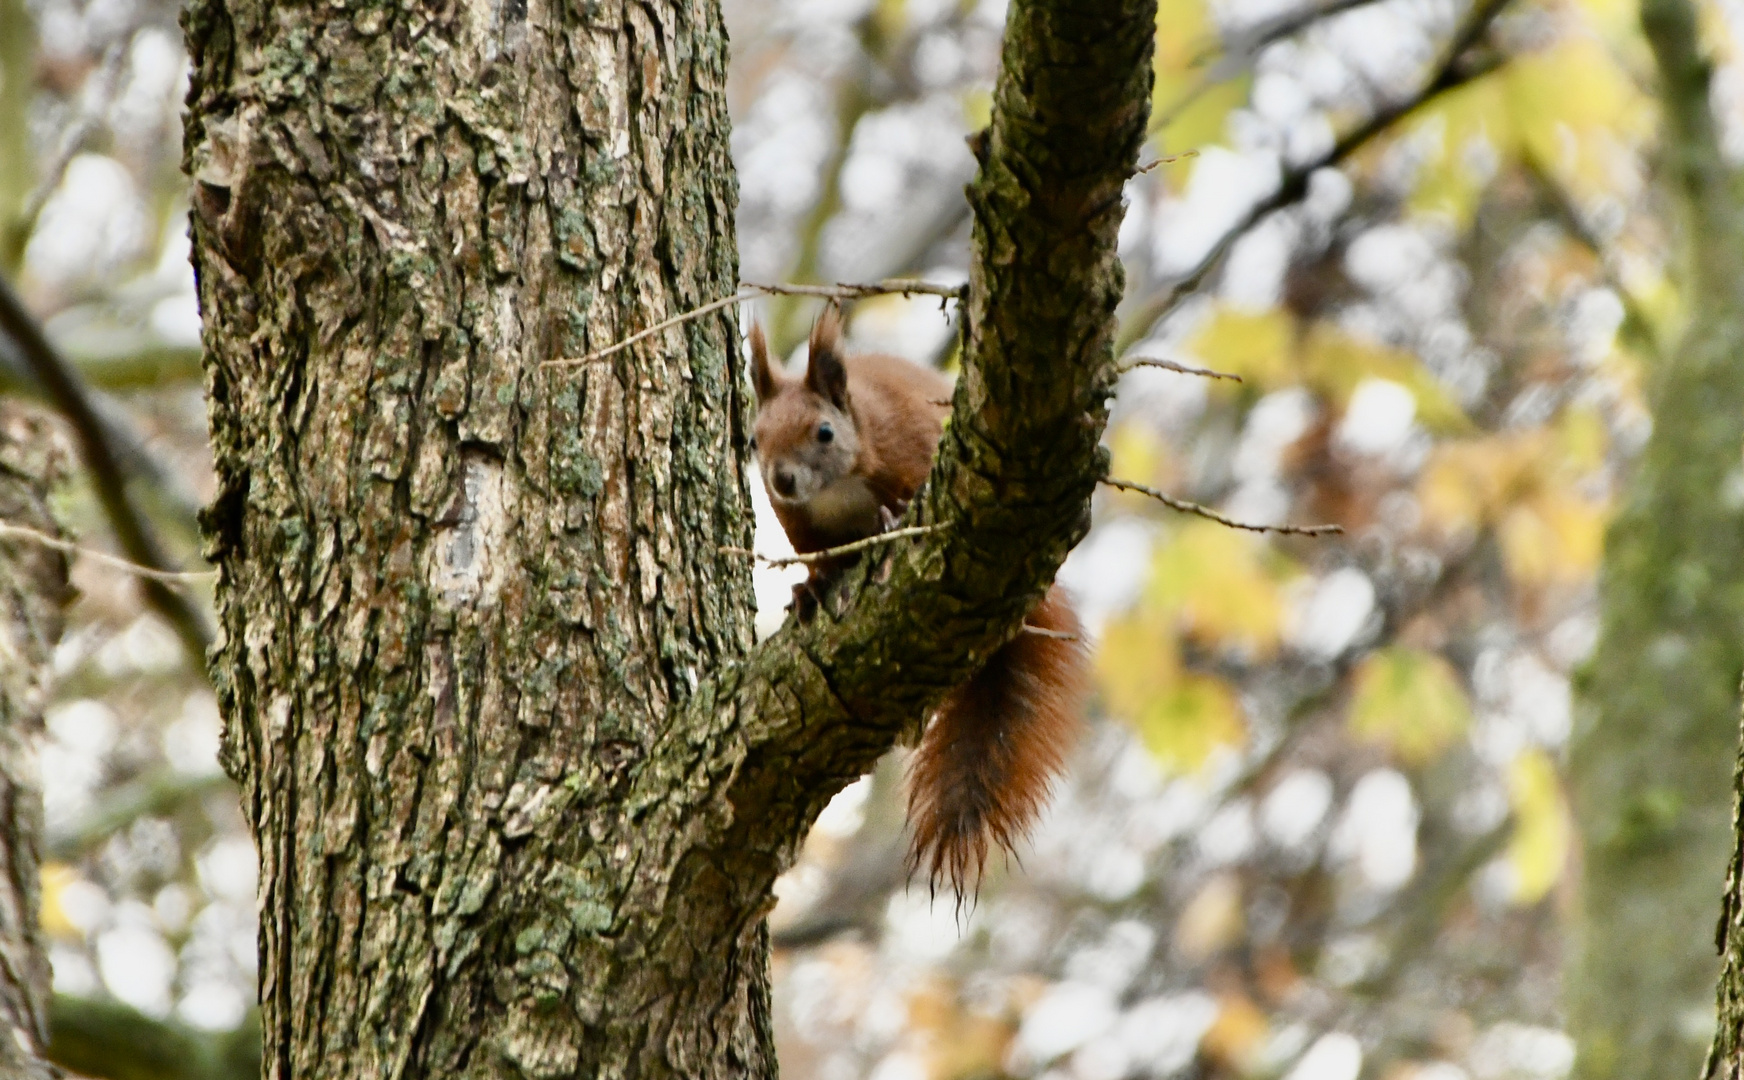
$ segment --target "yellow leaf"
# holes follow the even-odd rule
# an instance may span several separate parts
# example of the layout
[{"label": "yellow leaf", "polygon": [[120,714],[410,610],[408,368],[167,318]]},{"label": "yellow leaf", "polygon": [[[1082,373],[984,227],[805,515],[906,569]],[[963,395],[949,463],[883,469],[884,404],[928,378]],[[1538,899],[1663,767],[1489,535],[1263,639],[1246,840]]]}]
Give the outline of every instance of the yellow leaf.
[{"label": "yellow leaf", "polygon": [[1435,654],[1400,646],[1388,646],[1369,654],[1357,668],[1349,721],[1354,733],[1362,738],[1388,744],[1404,762],[1415,765],[1425,764],[1467,731],[1471,720],[1469,705],[1452,666]]},{"label": "yellow leaf", "polygon": [[1228,686],[1215,677],[1187,673],[1173,684],[1160,690],[1131,715],[1145,745],[1161,766],[1172,771],[1191,772],[1203,766],[1217,749],[1241,745],[1245,735],[1236,698]]},{"label": "yellow leaf", "polygon": [[1532,904],[1541,899],[1560,879],[1570,849],[1571,829],[1567,809],[1555,765],[1544,751],[1530,747],[1515,758],[1508,771],[1508,786],[1515,824],[1505,855],[1514,883],[1513,900],[1520,905]]},{"label": "yellow leaf", "polygon": [[1201,1049],[1206,1056],[1241,1074],[1248,1072],[1263,1049],[1269,1026],[1264,1013],[1249,999],[1238,992],[1220,997],[1219,1015],[1201,1039]]},{"label": "yellow leaf", "polygon": [[[1190,83],[1170,96],[1157,95],[1154,111],[1164,122],[1153,127],[1151,134],[1160,154],[1179,153],[1226,141],[1228,116],[1248,101],[1251,78],[1246,75],[1206,87],[1203,91],[1195,91]],[[1197,93],[1191,101],[1185,101],[1182,95],[1191,92]]]},{"label": "yellow leaf", "polygon": [[1182,527],[1153,557],[1152,575],[1146,591],[1146,601],[1173,615],[1183,633],[1214,643],[1249,649],[1262,655],[1274,651],[1280,638],[1283,608],[1279,585],[1294,574],[1294,567],[1254,538],[1206,521],[1195,521]]},{"label": "yellow leaf", "polygon": [[1192,338],[1186,349],[1211,368],[1242,376],[1251,388],[1261,391],[1293,382],[1293,327],[1289,315],[1276,309],[1252,314],[1221,306]]},{"label": "yellow leaf", "polygon": [[1105,629],[1096,652],[1096,662],[1105,698],[1111,711],[1125,717],[1136,718],[1152,699],[1169,691],[1180,677],[1180,663],[1177,644],[1172,630],[1157,618],[1139,614],[1111,621]]},{"label": "yellow leaf", "polygon": [[967,128],[970,132],[980,131],[991,123],[992,93],[984,88],[976,87],[965,93],[962,99],[962,109]]},{"label": "yellow leaf", "polygon": [[1600,507],[1560,492],[1545,490],[1529,502],[1509,512],[1500,525],[1499,536],[1505,562],[1512,577],[1523,584],[1543,585],[1555,582],[1580,582],[1596,571],[1602,556],[1605,515]]},{"label": "yellow leaf", "polygon": [[64,889],[79,878],[79,874],[72,867],[59,863],[45,863],[40,869],[41,891],[40,926],[48,936],[65,939],[79,936],[79,930],[67,917],[61,905],[61,895]]},{"label": "yellow leaf", "polygon": [[1176,946],[1189,961],[1200,962],[1238,942],[1244,933],[1245,925],[1240,882],[1236,875],[1226,872],[1212,876],[1182,910],[1175,925],[1174,940]]},{"label": "yellow leaf", "polygon": [[[1167,487],[1174,478],[1167,444],[1152,426],[1141,421],[1130,420],[1120,424],[1114,431],[1110,439],[1110,475],[1154,486]],[[1147,497],[1136,494],[1129,496],[1136,500],[1150,501]]]},{"label": "yellow leaf", "polygon": [[1358,385],[1369,377],[1397,382],[1410,391],[1416,403],[1418,418],[1424,426],[1435,433],[1449,433],[1470,427],[1465,414],[1423,364],[1410,353],[1379,343],[1362,340],[1327,322],[1317,322],[1309,331],[1303,343],[1301,367],[1307,382],[1343,408]]}]

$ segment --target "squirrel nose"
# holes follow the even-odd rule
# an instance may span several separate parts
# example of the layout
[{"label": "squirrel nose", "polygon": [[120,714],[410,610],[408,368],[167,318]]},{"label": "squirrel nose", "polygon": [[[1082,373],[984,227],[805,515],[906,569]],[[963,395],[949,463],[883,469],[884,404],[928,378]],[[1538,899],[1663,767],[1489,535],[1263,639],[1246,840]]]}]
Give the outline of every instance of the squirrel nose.
[{"label": "squirrel nose", "polygon": [[796,484],[794,475],[791,471],[784,468],[776,468],[774,472],[773,482],[777,493],[784,498],[794,496],[796,489]]}]

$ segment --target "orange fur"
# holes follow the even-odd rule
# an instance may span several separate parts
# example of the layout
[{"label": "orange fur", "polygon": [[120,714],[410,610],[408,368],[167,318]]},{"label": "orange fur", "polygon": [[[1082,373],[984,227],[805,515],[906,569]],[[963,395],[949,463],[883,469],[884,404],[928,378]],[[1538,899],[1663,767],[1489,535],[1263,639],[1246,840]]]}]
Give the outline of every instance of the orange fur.
[{"label": "orange fur", "polygon": [[[977,885],[988,854],[995,845],[1011,851],[1037,819],[1081,725],[1089,673],[1078,622],[1062,589],[1054,587],[1027,618],[1031,626],[1074,636],[1074,640],[1020,632],[937,708],[910,771],[911,869],[925,867],[931,886],[948,883],[962,899]],[[813,326],[807,375],[788,378],[770,361],[761,328],[754,326],[750,337],[759,410],[756,420],[757,451],[775,511],[796,551],[810,553],[877,533],[879,508],[898,516],[926,478],[942,431],[952,386],[941,375],[894,356],[842,354],[839,315],[832,304]],[[772,480],[783,469],[825,485],[814,497],[777,498]],[[849,427],[819,446],[818,427],[823,422]],[[813,567],[814,579],[836,568]]]},{"label": "orange fur", "polygon": [[1088,687],[1087,657],[1078,620],[1061,588],[1055,585],[1029,615],[1028,625],[1073,636],[1073,640],[1022,632],[1001,647],[978,673],[950,694],[938,708],[910,767],[909,819],[913,830],[910,869],[924,868],[934,890],[943,880],[963,898],[976,886],[992,845],[1011,851],[1035,823],[1079,733]]}]

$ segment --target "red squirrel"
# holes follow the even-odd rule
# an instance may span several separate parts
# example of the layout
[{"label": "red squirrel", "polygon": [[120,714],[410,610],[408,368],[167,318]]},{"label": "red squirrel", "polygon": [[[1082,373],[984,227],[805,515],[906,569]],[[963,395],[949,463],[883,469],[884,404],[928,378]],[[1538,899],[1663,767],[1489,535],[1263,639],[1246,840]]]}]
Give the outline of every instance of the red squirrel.
[{"label": "red squirrel", "polygon": [[[947,881],[962,898],[977,884],[992,846],[1011,850],[1035,822],[1081,725],[1089,678],[1079,622],[1061,588],[1053,586],[1030,613],[1023,629],[937,707],[920,743],[909,775],[910,869],[925,868],[932,888]],[[806,375],[788,378],[771,362],[761,326],[751,329],[752,373],[758,405],[752,444],[772,506],[795,550],[803,555],[884,532],[900,516],[930,471],[953,389],[946,377],[893,355],[843,353],[839,310],[831,303],[813,326]],[[812,577],[795,591],[797,605],[823,576],[840,567],[813,566]]]}]

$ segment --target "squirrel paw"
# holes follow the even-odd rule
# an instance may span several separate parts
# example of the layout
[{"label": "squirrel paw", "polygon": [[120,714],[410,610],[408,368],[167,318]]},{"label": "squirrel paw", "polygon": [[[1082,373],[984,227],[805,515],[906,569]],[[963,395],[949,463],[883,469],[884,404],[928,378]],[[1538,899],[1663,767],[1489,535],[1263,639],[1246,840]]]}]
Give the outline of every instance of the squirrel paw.
[{"label": "squirrel paw", "polygon": [[879,508],[880,534],[889,532],[895,529],[908,506],[907,500],[895,503],[894,507],[881,504]]},{"label": "squirrel paw", "polygon": [[793,612],[799,623],[807,623],[813,618],[821,603],[821,598],[813,586],[812,581],[808,579],[795,584],[792,588],[792,597],[786,609]]}]

